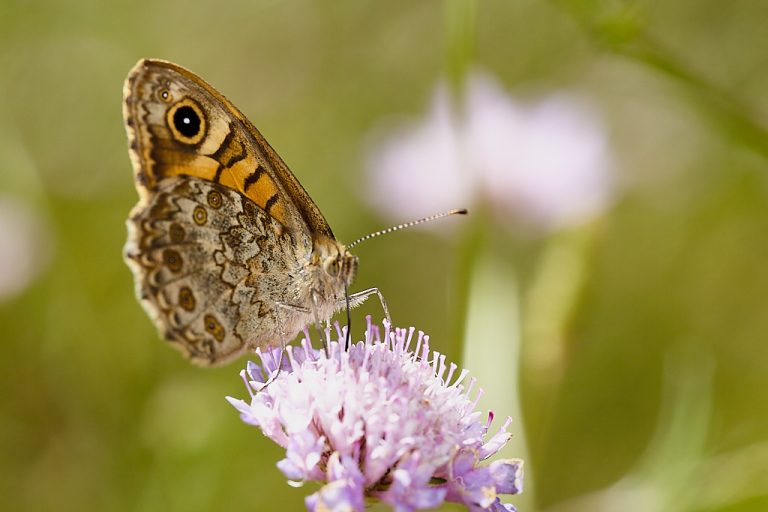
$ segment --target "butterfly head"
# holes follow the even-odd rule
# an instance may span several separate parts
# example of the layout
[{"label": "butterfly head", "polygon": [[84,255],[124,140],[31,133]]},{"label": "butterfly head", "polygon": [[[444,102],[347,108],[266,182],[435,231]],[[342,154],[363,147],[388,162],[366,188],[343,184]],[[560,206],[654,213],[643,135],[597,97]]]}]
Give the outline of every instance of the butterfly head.
[{"label": "butterfly head", "polygon": [[318,244],[315,249],[315,257],[324,279],[331,282],[340,283],[349,286],[353,281],[357,271],[358,265],[358,257],[354,255],[343,245],[334,240],[329,243]]}]

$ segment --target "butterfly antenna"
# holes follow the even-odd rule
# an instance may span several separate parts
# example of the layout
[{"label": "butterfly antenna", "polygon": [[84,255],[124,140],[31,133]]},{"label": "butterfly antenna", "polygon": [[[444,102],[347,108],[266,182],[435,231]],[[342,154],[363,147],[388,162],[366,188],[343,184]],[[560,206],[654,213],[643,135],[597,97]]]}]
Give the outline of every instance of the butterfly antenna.
[{"label": "butterfly antenna", "polygon": [[346,246],[350,249],[362,242],[382,235],[391,233],[400,230],[453,215],[464,215],[468,213],[468,209],[454,209],[449,211],[429,216],[416,220],[401,224],[366,235],[354,241]]}]

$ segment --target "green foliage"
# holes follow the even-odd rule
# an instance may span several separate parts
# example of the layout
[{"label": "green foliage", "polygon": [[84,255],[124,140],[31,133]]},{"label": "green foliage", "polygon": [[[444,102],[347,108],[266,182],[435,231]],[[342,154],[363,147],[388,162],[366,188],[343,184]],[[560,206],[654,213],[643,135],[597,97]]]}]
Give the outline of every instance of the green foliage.
[{"label": "green foliage", "polygon": [[[41,276],[20,295],[0,302],[4,353],[0,361],[0,492],[9,510],[302,510],[304,491],[289,488],[275,466],[281,451],[239,420],[223,396],[244,394],[236,365],[209,371],[191,367],[162,343],[133,296],[131,277],[121,258],[125,216],[136,200],[120,111],[121,85],[129,69],[141,56],[171,59],[201,74],[237,104],[260,128],[318,203],[342,242],[385,226],[368,205],[363,163],[368,134],[383,118],[423,113],[437,80],[446,75],[456,80],[474,65],[490,70],[514,93],[526,97],[573,88],[599,107],[609,126],[623,196],[607,216],[583,233],[556,239],[578,255],[578,282],[551,328],[562,358],[545,373],[529,357],[541,339],[526,330],[526,317],[547,318],[547,297],[530,299],[548,270],[543,266],[554,239],[533,241],[511,234],[482,214],[452,240],[422,231],[404,232],[361,245],[358,287],[380,286],[397,323],[427,330],[437,348],[456,361],[469,350],[503,350],[469,334],[461,347],[467,298],[477,259],[490,254],[516,275],[521,304],[522,343],[519,372],[521,414],[513,425],[527,443],[527,495],[516,502],[522,510],[609,510],[607,496],[639,496],[638,489],[652,489],[659,501],[628,500],[640,510],[755,511],[766,509],[768,458],[768,343],[768,271],[768,137],[765,126],[768,40],[766,3],[756,0],[725,4],[714,0],[667,2],[538,1],[430,2],[215,2],[204,5],[172,0],[117,3],[4,2],[0,5],[0,197],[18,197],[37,209],[48,224],[47,260]],[[354,313],[354,324],[382,313],[373,302]],[[496,319],[498,332],[517,329],[511,316]],[[482,385],[495,377],[470,366]],[[699,436],[687,444],[679,429]],[[665,411],[679,409],[692,412],[681,418]],[[492,404],[501,416],[510,402]]]}]

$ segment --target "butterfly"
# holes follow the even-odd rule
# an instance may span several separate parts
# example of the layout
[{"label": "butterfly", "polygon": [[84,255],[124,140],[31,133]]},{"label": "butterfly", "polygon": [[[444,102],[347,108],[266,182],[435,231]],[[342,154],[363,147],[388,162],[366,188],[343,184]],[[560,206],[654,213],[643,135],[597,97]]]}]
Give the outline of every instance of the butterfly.
[{"label": "butterfly", "polygon": [[329,225],[305,189],[252,123],[230,102],[203,79],[169,61],[143,59],[131,70],[124,84],[123,111],[139,203],[130,211],[124,258],[134,274],[137,297],[164,337],[193,362],[205,366],[223,364],[254,348],[285,345],[309,324],[319,325],[341,309],[352,307],[377,294],[388,317],[387,306],[378,288],[347,294],[358,267],[358,258],[336,239]]}]

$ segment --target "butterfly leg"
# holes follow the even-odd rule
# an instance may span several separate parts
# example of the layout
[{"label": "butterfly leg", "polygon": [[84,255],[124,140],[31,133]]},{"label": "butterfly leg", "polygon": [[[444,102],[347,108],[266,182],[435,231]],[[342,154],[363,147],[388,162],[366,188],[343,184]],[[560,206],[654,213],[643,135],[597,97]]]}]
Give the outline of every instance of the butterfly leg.
[{"label": "butterfly leg", "polygon": [[281,349],[280,356],[278,361],[277,370],[274,375],[269,377],[262,387],[258,390],[261,391],[265,389],[273,382],[277,379],[280,374],[282,370],[282,366],[285,352],[286,352],[286,343],[283,341],[281,341]]},{"label": "butterfly leg", "polygon": [[319,306],[318,301],[319,301],[317,292],[313,289],[311,294],[312,300],[314,306],[312,312],[313,317],[314,321],[316,327],[319,332],[323,345],[324,351],[327,359],[330,357],[329,347],[330,345],[330,338],[326,339],[324,336],[325,330],[322,329],[320,323],[317,313]]},{"label": "butterfly leg", "polygon": [[[319,332],[326,356],[329,357],[329,348],[330,340],[322,336],[325,331],[321,326],[319,318],[317,314],[318,308],[318,297],[314,291],[312,294],[312,299],[314,307],[310,309],[300,306],[277,302],[277,306],[287,310],[301,313],[306,315],[311,313],[315,326]],[[281,338],[285,340],[285,335],[283,332]]]},{"label": "butterfly leg", "polygon": [[[391,325],[391,319],[387,304],[382,294],[378,288],[371,288],[351,294],[348,298],[349,305],[353,308],[359,306],[364,302],[372,295],[376,294],[378,297],[387,320]],[[346,299],[341,303],[344,308],[347,304]]]},{"label": "butterfly leg", "polygon": [[[281,321],[281,316],[279,312],[275,315],[278,326],[278,330],[280,334],[280,340],[281,350],[279,360],[277,366],[277,372],[265,382],[261,389],[265,389],[270,384],[281,374],[287,342],[286,339],[287,335],[285,332],[283,325]],[[278,302],[275,304],[280,308],[292,311],[297,311],[308,315],[310,311],[300,306],[291,305]]]},{"label": "butterfly leg", "polygon": [[343,301],[339,301],[338,305],[339,309],[346,309],[347,317],[347,330],[346,335],[345,350],[348,350],[351,342],[351,322],[350,309],[358,306],[367,300],[367,298],[374,294],[378,296],[387,320],[391,325],[391,319],[385,299],[378,288],[372,288],[349,295],[346,286],[345,288],[345,296]]}]

